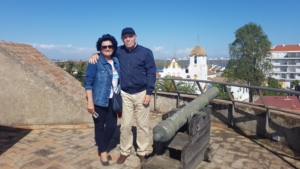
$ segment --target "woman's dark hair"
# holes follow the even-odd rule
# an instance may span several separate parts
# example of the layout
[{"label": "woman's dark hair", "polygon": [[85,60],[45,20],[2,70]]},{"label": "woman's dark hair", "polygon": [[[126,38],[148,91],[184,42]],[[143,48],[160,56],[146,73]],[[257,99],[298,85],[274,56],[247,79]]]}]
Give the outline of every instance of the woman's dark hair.
[{"label": "woman's dark hair", "polygon": [[116,40],[112,35],[108,34],[103,34],[105,35],[101,35],[103,36],[99,38],[96,44],[97,51],[101,51],[101,46],[103,41],[111,41],[111,42],[113,46],[114,52],[116,51],[117,47],[118,44]]}]

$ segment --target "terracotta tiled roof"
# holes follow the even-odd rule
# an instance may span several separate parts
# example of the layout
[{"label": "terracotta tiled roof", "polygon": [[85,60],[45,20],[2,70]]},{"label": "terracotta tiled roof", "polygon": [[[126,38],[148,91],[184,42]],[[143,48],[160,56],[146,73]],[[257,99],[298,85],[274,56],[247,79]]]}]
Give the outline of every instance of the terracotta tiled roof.
[{"label": "terracotta tiled roof", "polygon": [[[264,98],[269,106],[271,106],[283,109],[288,109],[290,110],[299,112],[300,110],[300,103],[296,96],[264,96]],[[259,99],[255,101],[255,103],[259,104],[263,104],[262,103],[261,99]]]},{"label": "terracotta tiled roof", "polygon": [[288,45],[284,45],[284,44],[282,45],[275,45],[275,47],[270,50],[271,52],[280,51],[287,51],[285,52],[294,51],[300,51],[300,44]]}]

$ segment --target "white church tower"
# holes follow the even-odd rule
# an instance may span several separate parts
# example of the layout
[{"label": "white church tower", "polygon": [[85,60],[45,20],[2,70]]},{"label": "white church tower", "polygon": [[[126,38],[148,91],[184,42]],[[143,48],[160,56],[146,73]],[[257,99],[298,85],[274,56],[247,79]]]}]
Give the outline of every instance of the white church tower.
[{"label": "white church tower", "polygon": [[207,80],[207,73],[208,69],[207,64],[207,56],[204,50],[201,46],[197,46],[191,51],[190,58],[190,63],[188,68],[190,77],[191,79],[206,80]]}]

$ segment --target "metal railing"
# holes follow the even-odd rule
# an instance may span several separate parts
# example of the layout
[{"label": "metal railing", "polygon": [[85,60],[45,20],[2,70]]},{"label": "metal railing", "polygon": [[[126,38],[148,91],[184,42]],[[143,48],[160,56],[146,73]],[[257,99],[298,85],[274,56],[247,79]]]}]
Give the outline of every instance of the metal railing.
[{"label": "metal railing", "polygon": [[[235,111],[236,103],[242,103],[248,105],[264,108],[266,109],[265,135],[269,138],[269,122],[270,110],[274,110],[286,113],[300,116],[300,113],[299,113],[285,109],[277,108],[278,107],[269,106],[264,97],[262,91],[269,91],[281,93],[285,93],[289,95],[300,95],[300,92],[299,92],[288,90],[271,88],[256,86],[247,85],[230,83],[221,82],[205,80],[184,79],[174,78],[157,78],[157,82],[159,80],[171,80],[173,85],[174,85],[175,91],[176,92],[170,92],[162,91],[165,93],[177,93],[177,108],[179,105],[179,100],[181,96],[181,94],[183,94],[200,95],[198,94],[184,93],[179,91],[176,85],[176,81],[180,81],[195,82],[200,92],[203,93],[204,89],[201,87],[200,83],[211,84],[217,84],[225,86],[226,91],[232,104],[231,113],[228,117],[230,122],[230,125],[234,127],[235,125],[235,118],[234,120],[235,115]],[[245,101],[243,101],[235,100],[230,90],[230,86],[234,86],[239,87],[251,89],[256,91],[263,104],[257,104]],[[154,93],[154,110],[156,110],[156,96],[159,91],[155,90]]]}]

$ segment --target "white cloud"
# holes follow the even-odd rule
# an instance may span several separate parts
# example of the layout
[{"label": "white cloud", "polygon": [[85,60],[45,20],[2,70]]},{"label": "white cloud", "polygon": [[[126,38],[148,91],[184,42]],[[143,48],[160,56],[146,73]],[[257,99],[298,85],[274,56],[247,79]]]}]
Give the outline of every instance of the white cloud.
[{"label": "white cloud", "polygon": [[162,51],[164,48],[164,46],[155,46],[153,47],[153,51],[156,51],[154,52],[158,51]]},{"label": "white cloud", "polygon": [[84,51],[85,49],[81,47],[76,50],[80,51]]},{"label": "white cloud", "polygon": [[72,48],[72,45],[70,44],[64,45],[60,45],[46,44],[41,44],[31,43],[33,44],[29,44],[38,49],[61,49],[68,48]]},{"label": "white cloud", "polygon": [[194,48],[191,48],[179,49],[174,52],[175,51],[165,49],[164,46],[154,46],[153,49],[154,56],[157,58],[170,58],[176,56],[174,57],[180,58],[185,57],[189,55],[193,49]]},{"label": "white cloud", "polygon": [[184,48],[186,49],[181,49],[176,51],[176,54],[181,55],[189,55],[193,49],[194,48]]},{"label": "white cloud", "polygon": [[81,59],[90,57],[92,54],[96,52],[96,49],[94,48],[75,47],[74,46],[70,44],[62,45],[44,44],[41,44],[31,43],[30,45],[32,46],[49,58],[52,59]]}]

